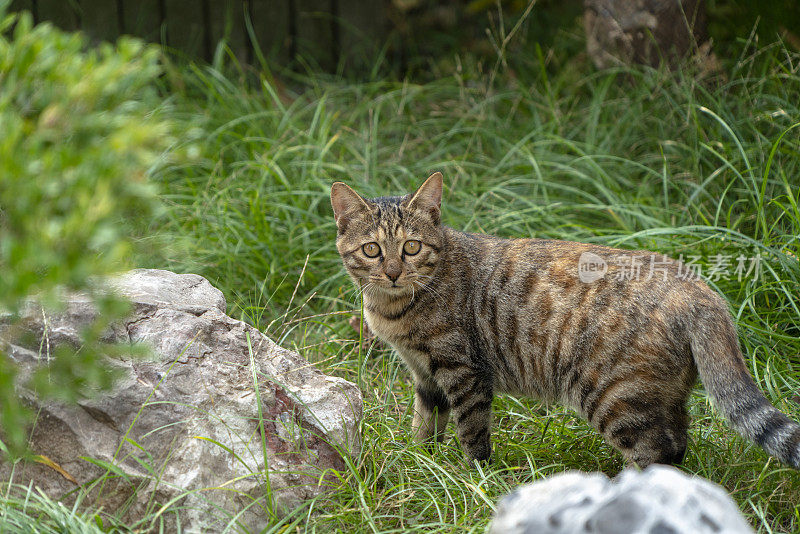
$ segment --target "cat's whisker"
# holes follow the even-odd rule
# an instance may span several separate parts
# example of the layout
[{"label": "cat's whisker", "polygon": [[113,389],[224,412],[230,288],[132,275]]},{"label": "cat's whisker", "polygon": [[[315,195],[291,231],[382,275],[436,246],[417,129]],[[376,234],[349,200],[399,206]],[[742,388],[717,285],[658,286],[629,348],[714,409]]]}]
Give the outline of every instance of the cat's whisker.
[{"label": "cat's whisker", "polygon": [[[437,303],[444,303],[447,301],[442,294],[434,287],[432,285],[435,279],[432,275],[419,275],[417,274],[414,282],[420,282],[420,291],[426,291],[431,293]],[[427,282],[423,282],[419,279],[427,279]]]},{"label": "cat's whisker", "polygon": [[369,296],[369,291],[374,284],[371,282],[367,282],[367,283],[359,286],[356,289],[351,300],[351,303],[355,304],[361,297],[365,295]]}]

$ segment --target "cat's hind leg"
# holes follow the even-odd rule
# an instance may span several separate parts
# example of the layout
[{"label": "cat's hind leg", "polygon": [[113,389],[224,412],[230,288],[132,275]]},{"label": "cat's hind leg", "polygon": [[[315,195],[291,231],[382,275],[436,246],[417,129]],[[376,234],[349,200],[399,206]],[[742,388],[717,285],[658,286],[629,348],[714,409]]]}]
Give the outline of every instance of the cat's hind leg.
[{"label": "cat's hind leg", "polygon": [[670,408],[666,407],[645,411],[629,411],[607,423],[602,430],[604,437],[623,454],[627,461],[636,463],[642,469],[654,463],[675,465],[682,462],[686,451],[688,439],[688,415],[684,406]]}]

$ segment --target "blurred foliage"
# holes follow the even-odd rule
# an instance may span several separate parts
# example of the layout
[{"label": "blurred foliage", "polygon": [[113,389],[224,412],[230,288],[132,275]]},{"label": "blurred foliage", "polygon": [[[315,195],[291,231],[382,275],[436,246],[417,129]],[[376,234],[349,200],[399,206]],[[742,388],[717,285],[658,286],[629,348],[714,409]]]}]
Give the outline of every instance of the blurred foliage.
[{"label": "blurred foliage", "polygon": [[735,51],[741,51],[740,42],[752,37],[764,43],[772,43],[779,37],[785,40],[789,46],[795,50],[800,50],[800,3],[796,0],[772,0],[768,3],[750,0],[705,0],[708,17],[708,32],[714,43],[715,49],[724,56]]},{"label": "blurred foliage", "polygon": [[[391,33],[389,58],[393,64],[391,69],[400,75],[423,79],[436,78],[456,72],[474,71],[487,73],[498,58],[505,59],[506,54],[516,52],[535,56],[538,50],[546,50],[556,46],[571,56],[584,46],[582,39],[569,38],[582,34],[581,18],[583,11],[581,1],[542,0],[531,2],[524,0],[450,0],[443,2],[432,0],[391,0],[388,14]],[[510,35],[516,24],[520,23],[513,40],[503,43]],[[475,61],[476,65],[467,67],[460,64],[465,61]]]},{"label": "blurred foliage", "polygon": [[45,309],[57,311],[59,291],[86,289],[94,296],[99,311],[97,321],[85,330],[81,348],[60,347],[42,356],[51,359],[29,385],[41,394],[69,400],[109,386],[112,378],[101,358],[118,349],[100,341],[109,323],[125,314],[128,306],[92,288],[92,278],[122,270],[134,249],[133,222],[155,216],[159,206],[154,185],[147,183],[147,175],[167,146],[171,125],[157,111],[162,107],[154,81],[161,72],[158,49],[126,37],[114,45],[106,43],[90,50],[83,35],[61,32],[48,23],[33,26],[30,14],[6,14],[6,2],[0,2],[0,206],[0,322],[7,324],[6,339],[0,347],[0,424],[6,449],[15,454],[24,451],[26,425],[30,418],[15,392],[17,371],[6,342],[14,340],[15,324],[25,303],[33,296]]},{"label": "blurred foliage", "polygon": [[[394,62],[393,69],[402,76],[424,79],[448,75],[455,71],[471,69],[459,67],[458,62],[478,58],[477,70],[487,73],[499,55],[503,61],[510,52],[533,58],[545,54],[549,73],[565,67],[558,57],[574,57],[585,49],[585,34],[583,24],[583,2],[578,0],[448,0],[443,2],[435,0],[390,0],[389,22],[393,39],[389,57]],[[796,0],[777,0],[767,3],[750,0],[705,0],[707,31],[717,53],[723,60],[742,50],[741,43],[750,38],[771,44],[779,37],[795,50],[800,50],[800,3]],[[501,45],[517,22],[521,22],[516,35],[505,49]],[[554,58],[552,51],[559,51]]]}]

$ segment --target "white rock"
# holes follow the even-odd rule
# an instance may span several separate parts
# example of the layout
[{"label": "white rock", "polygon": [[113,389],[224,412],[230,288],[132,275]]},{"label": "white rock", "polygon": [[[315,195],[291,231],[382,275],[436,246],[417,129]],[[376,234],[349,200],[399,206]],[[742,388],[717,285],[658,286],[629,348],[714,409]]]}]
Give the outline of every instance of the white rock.
[{"label": "white rock", "polygon": [[753,533],[752,528],[741,515],[735,503],[722,488],[702,478],[689,476],[673,467],[654,465],[641,472],[633,469],[625,470],[613,482],[601,473],[570,472],[554,476],[519,488],[501,500],[491,528],[492,534],[521,534],[526,533],[549,534],[676,534]]}]

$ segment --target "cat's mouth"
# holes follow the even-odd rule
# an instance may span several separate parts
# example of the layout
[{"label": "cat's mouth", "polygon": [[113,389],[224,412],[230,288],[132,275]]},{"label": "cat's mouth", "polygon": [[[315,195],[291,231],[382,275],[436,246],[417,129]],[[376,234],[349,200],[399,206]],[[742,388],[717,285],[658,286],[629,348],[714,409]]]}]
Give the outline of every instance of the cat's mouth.
[{"label": "cat's mouth", "polygon": [[411,286],[408,284],[398,283],[397,281],[389,283],[388,281],[385,283],[377,284],[377,288],[381,291],[389,295],[396,296],[405,294],[411,292]]},{"label": "cat's mouth", "polygon": [[372,292],[389,297],[401,297],[412,294],[414,289],[412,281],[407,277],[402,277],[393,281],[387,278],[371,277],[361,283],[371,289]]},{"label": "cat's mouth", "polygon": [[390,285],[381,286],[381,288],[387,291],[398,293],[396,292],[403,292],[408,290],[409,286],[397,284],[398,283],[394,282]]}]

